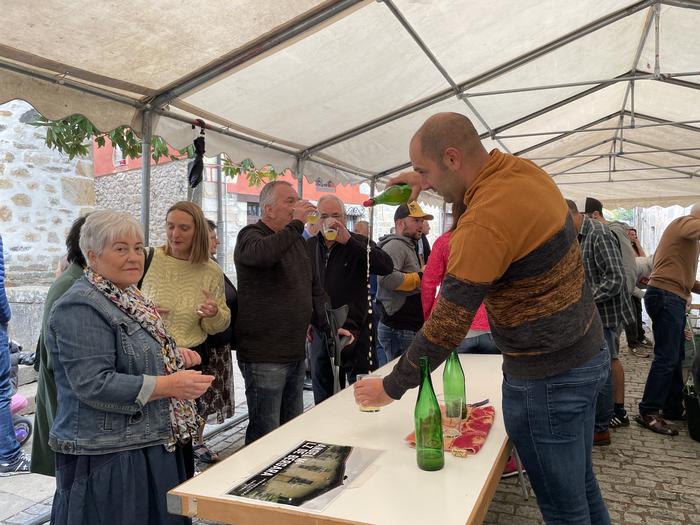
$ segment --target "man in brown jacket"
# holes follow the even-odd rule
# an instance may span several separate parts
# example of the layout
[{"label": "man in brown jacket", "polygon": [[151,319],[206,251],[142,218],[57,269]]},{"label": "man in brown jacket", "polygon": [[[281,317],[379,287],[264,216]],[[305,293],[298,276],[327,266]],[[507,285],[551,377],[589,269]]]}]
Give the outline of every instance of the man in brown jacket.
[{"label": "man in brown jacket", "polygon": [[666,420],[679,420],[684,418],[682,399],[682,363],[684,356],[684,334],[686,306],[691,298],[691,292],[700,293],[700,282],[695,280],[700,252],[700,204],[696,204],[689,215],[678,218],[671,222],[662,235],[654,259],[652,272],[644,300],[647,311],[651,319],[654,336],[654,355],[636,420],[639,424],[655,432],[667,435],[676,435],[679,431]]}]

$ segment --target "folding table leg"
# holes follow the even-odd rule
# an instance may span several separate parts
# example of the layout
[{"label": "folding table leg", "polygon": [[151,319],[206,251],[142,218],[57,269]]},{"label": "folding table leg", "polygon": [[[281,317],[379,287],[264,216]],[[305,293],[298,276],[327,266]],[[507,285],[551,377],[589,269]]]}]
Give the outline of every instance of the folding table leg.
[{"label": "folding table leg", "polygon": [[524,499],[527,500],[529,499],[529,493],[525,481],[523,471],[522,464],[516,449],[513,445],[511,448],[511,453],[515,458],[518,470],[518,476],[519,480],[522,490]]}]

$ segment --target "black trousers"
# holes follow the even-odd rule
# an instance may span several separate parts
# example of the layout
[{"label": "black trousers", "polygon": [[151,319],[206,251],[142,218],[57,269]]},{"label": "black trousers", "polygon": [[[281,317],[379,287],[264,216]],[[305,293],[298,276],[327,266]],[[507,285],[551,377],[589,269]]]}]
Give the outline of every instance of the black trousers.
[{"label": "black trousers", "polygon": [[645,339],[645,335],[642,318],[642,300],[634,295],[631,297],[634,308],[635,321],[625,327],[626,338],[629,346],[635,346],[640,344]]}]

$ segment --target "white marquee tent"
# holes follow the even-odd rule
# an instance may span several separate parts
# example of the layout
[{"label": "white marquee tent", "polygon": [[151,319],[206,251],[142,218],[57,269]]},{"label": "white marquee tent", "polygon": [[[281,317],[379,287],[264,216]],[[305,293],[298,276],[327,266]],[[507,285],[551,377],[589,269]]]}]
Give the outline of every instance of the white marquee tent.
[{"label": "white marquee tent", "polygon": [[488,148],[495,147],[536,161],[553,176],[567,197],[596,196],[608,206],[689,204],[700,197],[700,2],[691,0],[579,0],[573,3],[559,0],[332,0],[199,0],[103,1],[30,0],[7,4],[0,19],[0,103],[21,97],[51,120],[81,112],[103,131],[128,123],[147,137],[156,133],[177,148],[192,142],[192,121],[198,117],[207,123],[207,154],[226,153],[232,159],[292,168],[310,178],[343,182],[378,179],[408,167],[408,140],[426,117],[438,111],[458,111],[472,118]]}]

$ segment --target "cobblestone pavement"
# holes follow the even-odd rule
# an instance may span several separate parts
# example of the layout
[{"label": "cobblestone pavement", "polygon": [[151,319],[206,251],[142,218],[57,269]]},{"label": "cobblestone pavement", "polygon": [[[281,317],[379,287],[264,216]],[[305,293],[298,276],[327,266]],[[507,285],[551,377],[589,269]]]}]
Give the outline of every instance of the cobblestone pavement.
[{"label": "cobblestone pavement", "polygon": [[[700,524],[700,443],[689,439],[686,423],[680,424],[681,434],[675,437],[661,436],[640,427],[632,421],[631,426],[613,432],[611,446],[594,448],[593,461],[597,476],[614,524],[626,525],[637,524],[660,525]],[[0,524],[22,525],[49,508],[53,483],[51,478],[36,476],[39,480],[29,481],[34,475],[0,479],[0,510],[14,508],[22,511],[4,519]],[[518,481],[515,476],[500,483],[484,523],[503,525],[534,525],[544,523],[532,493],[528,501],[524,500]],[[651,360],[633,356],[623,348],[621,358],[626,374],[626,407],[631,417],[635,415]],[[243,446],[246,421],[211,438],[207,443],[225,459]],[[20,504],[31,491],[47,494],[43,499],[33,498],[37,503],[30,506]],[[1,483],[8,479],[17,484],[10,494]],[[305,406],[312,406],[312,395],[305,391]],[[246,408],[237,408],[237,416]],[[197,525],[206,525],[206,522],[196,521]]]}]

